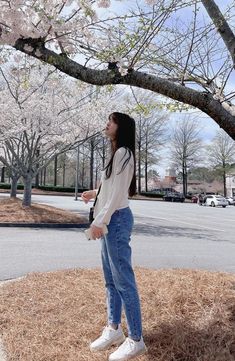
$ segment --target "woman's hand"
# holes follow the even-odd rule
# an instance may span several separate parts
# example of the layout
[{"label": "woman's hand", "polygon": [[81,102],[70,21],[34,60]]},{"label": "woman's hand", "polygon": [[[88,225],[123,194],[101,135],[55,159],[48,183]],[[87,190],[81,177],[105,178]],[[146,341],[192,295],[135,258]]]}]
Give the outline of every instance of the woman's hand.
[{"label": "woman's hand", "polygon": [[90,228],[91,235],[92,239],[98,239],[102,237],[103,237],[104,234],[103,229],[103,228],[98,227],[94,225],[91,225]]},{"label": "woman's hand", "polygon": [[86,191],[81,194],[81,197],[83,201],[87,204],[90,200],[96,197],[96,191],[94,190],[89,190],[91,191]]}]

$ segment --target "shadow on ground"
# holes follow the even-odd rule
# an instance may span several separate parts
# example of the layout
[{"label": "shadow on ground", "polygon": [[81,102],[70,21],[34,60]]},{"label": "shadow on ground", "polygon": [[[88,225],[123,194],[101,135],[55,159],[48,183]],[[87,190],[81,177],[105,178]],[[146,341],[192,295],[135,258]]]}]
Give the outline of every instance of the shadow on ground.
[{"label": "shadow on ground", "polygon": [[133,234],[137,235],[141,235],[153,237],[166,237],[183,238],[181,237],[201,240],[199,239],[207,240],[215,242],[230,242],[223,237],[223,239],[217,237],[216,232],[209,230],[205,230],[197,228],[188,228],[176,226],[165,226],[157,224],[150,223],[148,218],[144,219],[143,217],[136,217],[135,220],[136,222],[133,230]]},{"label": "shadow on ground", "polygon": [[[221,335],[221,331],[222,323],[212,323],[209,327],[199,328],[194,327],[183,320],[175,320],[172,324],[168,323],[164,323],[158,326],[158,328],[145,334],[145,341],[148,346],[148,351],[147,358],[149,361],[162,360],[162,349],[166,350],[167,355],[166,359],[169,360],[170,354],[174,355],[172,360],[181,361],[214,360],[235,360],[235,342],[231,342],[231,332],[224,329],[224,334],[222,338],[218,335]],[[230,340],[227,345],[226,340]],[[235,327],[233,327],[233,331],[235,332]]]},{"label": "shadow on ground", "polygon": [[[166,226],[150,223],[148,218],[145,219],[149,222],[143,220],[143,218],[140,219],[136,218],[136,222],[133,229],[133,235],[141,235],[154,238],[165,237],[171,237],[177,240],[177,238],[188,238],[198,240],[205,240],[215,242],[232,242],[224,238],[222,238],[212,231],[195,228],[187,228],[176,226]],[[57,229],[61,232],[65,231],[68,232],[84,232],[86,226],[81,229],[73,228]]]}]

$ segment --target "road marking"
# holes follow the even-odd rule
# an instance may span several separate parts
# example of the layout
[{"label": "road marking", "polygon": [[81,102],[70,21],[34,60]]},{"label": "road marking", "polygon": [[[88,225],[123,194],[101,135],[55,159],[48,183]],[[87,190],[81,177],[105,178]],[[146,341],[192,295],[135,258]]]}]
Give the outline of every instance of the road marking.
[{"label": "road marking", "polygon": [[[195,227],[195,226],[202,229],[213,230],[213,231],[226,232],[226,230],[214,228],[209,227],[201,226],[197,224],[186,222],[184,221],[174,220],[167,218],[152,216],[147,216],[147,218],[158,219],[162,220],[169,221],[177,223],[181,223],[189,225]],[[135,215],[143,217],[146,217],[146,215],[134,212],[134,216]]]}]

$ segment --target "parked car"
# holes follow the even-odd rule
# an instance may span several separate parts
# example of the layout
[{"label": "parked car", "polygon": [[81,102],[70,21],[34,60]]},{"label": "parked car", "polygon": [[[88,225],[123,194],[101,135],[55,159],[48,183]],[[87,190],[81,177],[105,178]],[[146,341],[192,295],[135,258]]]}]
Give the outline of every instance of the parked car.
[{"label": "parked car", "polygon": [[176,202],[181,202],[183,203],[185,199],[185,198],[182,193],[176,192],[169,192],[164,195],[166,196],[163,196],[163,200],[167,201]]},{"label": "parked car", "polygon": [[226,197],[226,201],[227,200],[229,205],[235,205],[235,201],[233,197]]},{"label": "parked car", "polygon": [[218,206],[222,206],[224,209],[228,204],[227,200],[223,196],[219,195],[207,195],[204,197],[203,204],[204,205],[214,207]]}]

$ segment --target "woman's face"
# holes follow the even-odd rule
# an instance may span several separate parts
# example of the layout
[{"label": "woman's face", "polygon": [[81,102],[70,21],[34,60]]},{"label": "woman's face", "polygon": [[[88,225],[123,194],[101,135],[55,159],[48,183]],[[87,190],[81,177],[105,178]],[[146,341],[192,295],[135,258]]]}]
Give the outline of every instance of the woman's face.
[{"label": "woman's face", "polygon": [[107,123],[106,126],[105,131],[105,135],[111,139],[112,140],[114,140],[116,136],[117,128],[118,130],[118,125],[114,122],[112,118],[110,118]]}]

